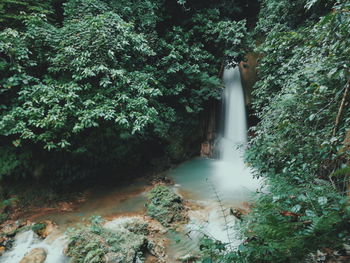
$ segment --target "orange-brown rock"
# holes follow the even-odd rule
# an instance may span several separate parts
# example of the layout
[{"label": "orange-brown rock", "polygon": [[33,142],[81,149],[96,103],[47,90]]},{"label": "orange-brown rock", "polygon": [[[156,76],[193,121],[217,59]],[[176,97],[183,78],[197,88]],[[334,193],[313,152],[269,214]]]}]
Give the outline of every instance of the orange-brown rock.
[{"label": "orange-brown rock", "polygon": [[32,250],[27,254],[25,256],[19,263],[41,263],[45,262],[46,256],[47,258],[47,254],[45,250],[46,249],[40,248],[36,248]]},{"label": "orange-brown rock", "polygon": [[48,220],[43,221],[39,222],[39,224],[44,224],[45,226],[44,228],[37,231],[36,231],[39,236],[44,239],[54,231],[57,227],[54,223]]},{"label": "orange-brown rock", "polygon": [[201,150],[200,155],[202,157],[210,157],[212,153],[211,144],[207,141],[205,142],[203,142],[201,146]]},{"label": "orange-brown rock", "polygon": [[0,246],[0,255],[1,257],[4,253],[6,249],[4,246]]}]

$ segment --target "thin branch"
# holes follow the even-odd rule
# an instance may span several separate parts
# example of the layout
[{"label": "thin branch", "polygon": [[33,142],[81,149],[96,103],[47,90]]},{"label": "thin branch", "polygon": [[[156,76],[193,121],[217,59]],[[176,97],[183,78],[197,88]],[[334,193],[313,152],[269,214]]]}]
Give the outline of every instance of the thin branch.
[{"label": "thin branch", "polygon": [[340,124],[341,119],[344,109],[349,92],[350,86],[350,79],[349,79],[345,87],[345,92],[344,90],[343,96],[338,112],[335,122],[335,124],[333,130],[332,136],[334,137],[336,134],[338,128],[339,122]]},{"label": "thin branch", "polygon": [[[226,227],[228,227],[228,221],[224,206],[222,201],[214,185],[210,182],[208,178],[206,180],[209,185],[212,189],[212,190],[215,195],[215,197],[220,207],[222,215],[223,215],[224,222]],[[232,243],[228,229],[224,229],[226,230],[227,237],[230,244],[231,245]]]},{"label": "thin branch", "polygon": [[218,78],[222,79],[225,66],[225,65],[224,61],[222,61],[220,69],[218,73]]}]

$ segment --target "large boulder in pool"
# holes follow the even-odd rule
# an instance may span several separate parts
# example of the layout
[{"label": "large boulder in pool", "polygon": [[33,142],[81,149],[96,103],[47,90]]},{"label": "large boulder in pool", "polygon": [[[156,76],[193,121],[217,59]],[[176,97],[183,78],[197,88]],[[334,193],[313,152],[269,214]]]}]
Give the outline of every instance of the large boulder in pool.
[{"label": "large boulder in pool", "polygon": [[18,263],[41,263],[45,262],[45,261],[47,254],[45,250],[46,249],[40,248],[35,248],[25,255],[25,257]]},{"label": "large boulder in pool", "polygon": [[148,203],[146,204],[147,210],[147,215],[159,221],[162,225],[167,227],[174,223],[182,222],[187,220],[186,210],[184,204],[183,199],[173,191],[170,187],[163,185],[157,185],[149,192],[148,197]]}]

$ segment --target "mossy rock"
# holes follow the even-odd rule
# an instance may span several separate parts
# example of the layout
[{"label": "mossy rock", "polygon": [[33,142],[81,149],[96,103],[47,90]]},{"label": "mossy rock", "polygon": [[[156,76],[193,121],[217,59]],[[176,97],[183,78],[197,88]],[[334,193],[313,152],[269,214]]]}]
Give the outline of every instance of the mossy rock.
[{"label": "mossy rock", "polygon": [[147,210],[147,215],[159,221],[162,225],[167,227],[174,223],[184,221],[188,218],[185,213],[185,208],[183,200],[180,196],[175,193],[171,188],[164,185],[158,185],[152,189],[149,193],[148,198],[148,203],[146,204]]},{"label": "mossy rock", "polygon": [[66,251],[66,255],[71,257],[71,263],[94,263],[121,262],[126,263],[141,262],[148,242],[146,234],[148,234],[147,225],[146,223],[136,220],[130,220],[120,223],[106,225],[98,224],[93,224],[89,227],[74,230],[69,233],[69,242]]},{"label": "mossy rock", "polygon": [[37,223],[32,226],[32,231],[34,232],[40,236],[42,231],[44,231],[47,225],[45,224],[47,223]]}]

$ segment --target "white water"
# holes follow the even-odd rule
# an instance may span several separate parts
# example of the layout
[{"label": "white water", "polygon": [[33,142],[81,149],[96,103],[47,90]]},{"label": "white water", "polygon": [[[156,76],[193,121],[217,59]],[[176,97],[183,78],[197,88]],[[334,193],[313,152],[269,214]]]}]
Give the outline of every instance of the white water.
[{"label": "white water", "polygon": [[32,230],[20,233],[16,235],[14,244],[12,249],[4,254],[0,259],[0,263],[18,263],[27,253],[36,248],[41,248],[45,250],[47,254],[46,258],[45,263],[63,263],[68,262],[68,258],[64,255],[63,251],[66,244],[65,237],[58,232],[54,232],[48,236],[45,240],[41,240]]},{"label": "white water", "polygon": [[[234,224],[238,220],[228,213],[228,208],[242,207],[244,201],[249,201],[251,193],[258,189],[260,185],[259,181],[253,178],[250,169],[245,165],[243,156],[247,140],[247,126],[243,88],[241,83],[239,67],[224,70],[224,81],[225,87],[222,98],[223,108],[222,130],[219,136],[219,159],[196,159],[185,163],[170,173],[177,184],[177,188],[181,193],[181,190],[186,192],[188,198],[202,206],[203,209],[189,212],[191,222],[187,225],[187,230],[191,231],[191,236],[192,240],[198,240],[202,234],[204,234],[226,243],[230,243],[231,248],[236,246],[241,242],[234,229]],[[221,203],[224,207],[224,212],[217,201],[219,197]],[[226,218],[222,215],[225,214]]]},{"label": "white water", "polygon": [[236,147],[246,144],[247,140],[247,125],[245,108],[243,87],[242,87],[239,68],[238,67],[224,70],[224,78],[225,88],[223,94],[224,115],[223,132],[221,132],[220,145],[220,159],[229,162],[242,162],[241,153]]},{"label": "white water", "polygon": [[223,78],[225,86],[222,99],[223,107],[223,117],[222,124],[223,128],[219,137],[219,160],[213,161],[213,171],[210,179],[217,191],[223,195],[224,200],[231,202],[234,200],[245,200],[250,192],[256,190],[259,186],[258,181],[252,178],[251,171],[245,164],[243,156],[247,141],[247,123],[243,88],[241,82],[239,67],[234,68],[225,69]]}]

